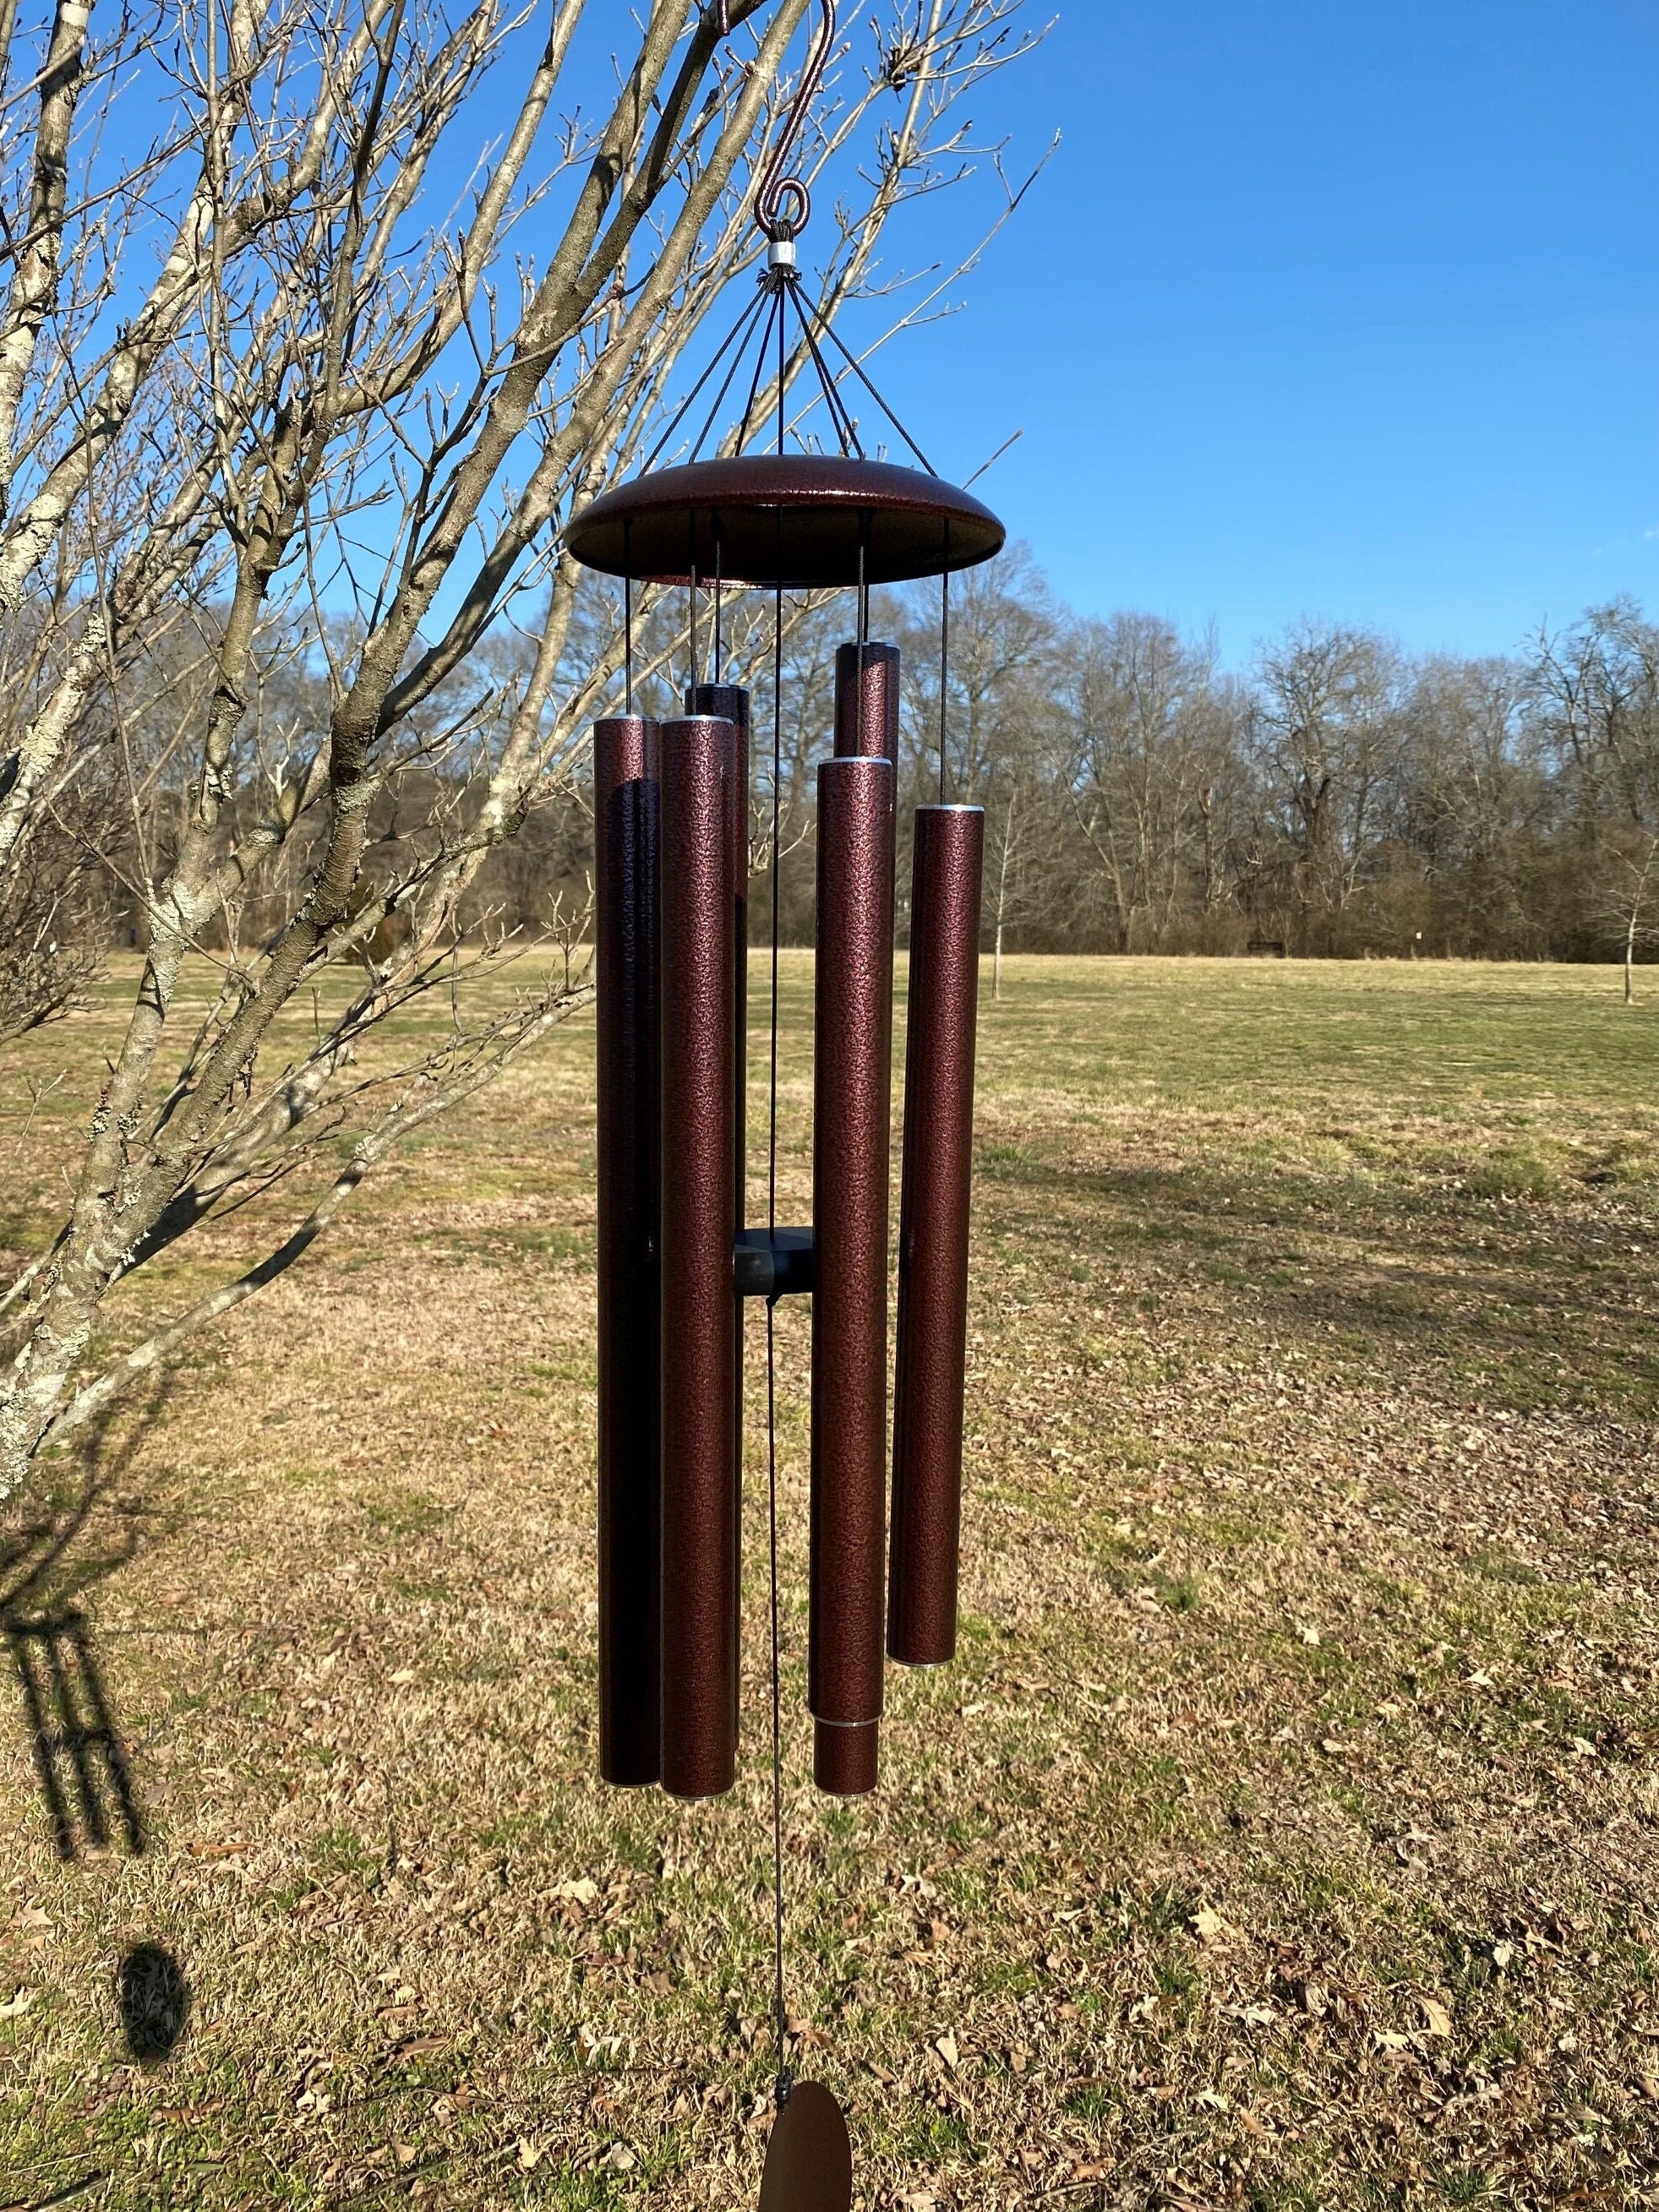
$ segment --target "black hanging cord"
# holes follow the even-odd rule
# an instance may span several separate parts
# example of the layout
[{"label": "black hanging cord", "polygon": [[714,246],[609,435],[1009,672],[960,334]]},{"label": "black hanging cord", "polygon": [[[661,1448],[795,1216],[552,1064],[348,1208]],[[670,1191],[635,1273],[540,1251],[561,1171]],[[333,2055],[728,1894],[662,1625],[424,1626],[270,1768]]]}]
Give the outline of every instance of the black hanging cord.
[{"label": "black hanging cord", "polygon": [[[690,678],[688,692],[688,705],[700,681],[701,674],[698,650],[697,604],[699,591],[699,574],[694,553],[689,561],[690,578],[688,594],[689,641]],[[695,519],[692,525],[692,533],[695,539]]]},{"label": "black hanging cord", "polygon": [[939,473],[879,392],[854,356],[848,350],[830,319],[810,298],[805,302],[814,321],[842,355],[851,369],[928,475]]},{"label": "black hanging cord", "polygon": [[940,670],[939,802],[942,807],[946,803],[946,775],[951,605],[950,526],[947,519],[944,526],[944,569],[942,584],[941,650]]},{"label": "black hanging cord", "polygon": [[[740,344],[691,451],[690,459],[694,460],[701,454],[725,406],[726,398],[743,366],[743,349]],[[745,337],[751,336],[767,302],[767,294],[763,288],[745,319]]]},{"label": "black hanging cord", "polygon": [[839,388],[822,354],[801,298],[799,284],[790,283],[787,288],[818,376],[842,453],[865,458],[864,450],[852,418],[841,395]]},{"label": "black hanging cord", "polygon": [[715,552],[715,565],[714,601],[714,631],[712,681],[717,686],[723,682],[722,610],[723,580],[723,529],[717,515],[712,524]]},{"label": "black hanging cord", "polygon": [[769,356],[773,319],[781,323],[783,310],[781,287],[763,295],[769,302],[770,314],[763,332],[757,355],[754,373],[736,441],[736,451],[741,454],[747,444],[763,378]]},{"label": "black hanging cord", "polygon": [[744,312],[669,422],[665,430],[647,457],[641,473],[650,473],[672,440],[702,391],[706,387],[729,349],[738,344],[738,363],[734,363],[733,374],[742,357],[742,343],[751,334],[752,327],[767,302],[763,291]]},{"label": "black hanging cord", "polygon": [[634,652],[633,580],[631,560],[632,521],[624,522],[624,634],[625,653],[625,714],[631,716],[634,710]]},{"label": "black hanging cord", "polygon": [[[775,2029],[777,2057],[776,2095],[780,2110],[787,2103],[793,2086],[787,2062],[788,2018],[785,1995],[782,1812],[782,1771],[775,1373],[775,1298],[767,1305],[769,1514],[770,1575],[770,1676],[772,1717]],[[775,1232],[777,1221],[778,1104],[781,902],[781,781],[782,638],[782,589],[779,586],[775,595],[771,865],[770,1030],[768,1198],[769,1231]],[[777,524],[781,555],[781,515]]]}]

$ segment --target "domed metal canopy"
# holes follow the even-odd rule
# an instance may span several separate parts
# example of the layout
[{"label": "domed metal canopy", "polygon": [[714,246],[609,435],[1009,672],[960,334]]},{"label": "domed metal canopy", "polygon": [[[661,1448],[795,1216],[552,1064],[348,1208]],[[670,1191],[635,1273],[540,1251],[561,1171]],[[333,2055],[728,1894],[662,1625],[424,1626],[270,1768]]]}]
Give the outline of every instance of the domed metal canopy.
[{"label": "domed metal canopy", "polygon": [[608,574],[665,584],[713,583],[797,590],[890,584],[965,569],[994,557],[1006,544],[1006,527],[972,495],[921,471],[844,454],[751,453],[649,472],[604,495],[572,519],[564,536],[568,550],[586,566]]}]

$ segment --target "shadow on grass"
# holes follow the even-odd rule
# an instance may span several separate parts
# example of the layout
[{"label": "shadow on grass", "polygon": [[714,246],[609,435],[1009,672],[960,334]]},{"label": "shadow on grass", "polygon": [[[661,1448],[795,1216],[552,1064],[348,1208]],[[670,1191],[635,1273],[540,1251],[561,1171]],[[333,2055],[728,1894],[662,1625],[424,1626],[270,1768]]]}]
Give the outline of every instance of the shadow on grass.
[{"label": "shadow on grass", "polygon": [[[58,1857],[65,1861],[119,1844],[134,1856],[143,1855],[148,1840],[129,1754],[114,1717],[91,1629],[78,1597],[129,1564],[139,1549],[143,1516],[143,1506],[110,1498],[111,1487],[161,1407],[158,1394],[118,1454],[111,1455],[106,1425],[97,1427],[76,1451],[74,1478],[21,1525],[0,1536],[0,1624],[19,1685],[40,1793]],[[116,1522],[112,1542],[107,1533],[110,1513]]]},{"label": "shadow on grass", "polygon": [[169,2057],[182,2038],[190,2012],[190,1990],[180,1966],[170,1952],[154,1943],[142,1943],[132,1948],[122,1959],[118,1976],[118,1992],[122,2024],[129,2055],[139,2064],[149,2068]]},{"label": "shadow on grass", "polygon": [[1650,1413],[1659,1403],[1659,1363],[1644,1297],[1653,1260],[1631,1251],[1615,1261],[1612,1224],[1565,1206],[1506,1206],[1431,1186],[1348,1185],[1283,1172],[1259,1179],[1204,1164],[1078,1169],[1048,1164],[1008,1146],[986,1146],[978,1161],[990,1227],[1018,1236],[1028,1252],[1046,1248],[1055,1272],[1085,1279],[1105,1260],[1121,1265],[1140,1253],[1155,1264],[1143,1292],[1160,1303],[1182,1297],[1182,1262],[1200,1285],[1247,1286],[1253,1326],[1328,1344],[1332,1335],[1399,1372],[1437,1365],[1462,1385],[1474,1380],[1525,1412],[1565,1402],[1607,1412]]}]

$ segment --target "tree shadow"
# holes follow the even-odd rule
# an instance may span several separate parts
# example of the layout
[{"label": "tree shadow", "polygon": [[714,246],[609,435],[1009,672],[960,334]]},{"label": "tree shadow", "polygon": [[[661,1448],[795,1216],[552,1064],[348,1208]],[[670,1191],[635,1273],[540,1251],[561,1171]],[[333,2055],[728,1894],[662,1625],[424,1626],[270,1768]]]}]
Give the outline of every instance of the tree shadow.
[{"label": "tree shadow", "polygon": [[0,1624],[19,1686],[42,1800],[59,1859],[72,1862],[88,1850],[121,1846],[136,1856],[146,1850],[147,1834],[129,1753],[115,1717],[81,1595],[129,1564],[139,1550],[147,1514],[141,1502],[113,1496],[113,1486],[161,1406],[159,1389],[117,1453],[110,1450],[107,1421],[100,1422],[78,1446],[68,1478],[21,1522],[0,1534]]}]

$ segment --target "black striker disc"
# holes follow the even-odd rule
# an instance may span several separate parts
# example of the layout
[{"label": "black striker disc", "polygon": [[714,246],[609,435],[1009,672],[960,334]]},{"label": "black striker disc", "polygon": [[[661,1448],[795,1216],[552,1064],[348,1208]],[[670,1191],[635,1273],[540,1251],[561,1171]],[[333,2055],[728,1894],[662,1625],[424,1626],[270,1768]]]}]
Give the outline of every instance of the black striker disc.
[{"label": "black striker disc", "polygon": [[1000,520],[974,495],[921,471],[837,454],[750,454],[650,472],[607,492],[574,517],[564,532],[567,548],[578,561],[599,572],[663,584],[702,583],[805,590],[886,584],[939,575],[976,566],[1001,551],[1007,533]]},{"label": "black striker disc", "polygon": [[853,2195],[853,2173],[850,2141],[845,2120],[834,2094],[820,2084],[807,2081],[794,2086],[775,2124],[764,2166],[759,2212],[850,2212]]}]

